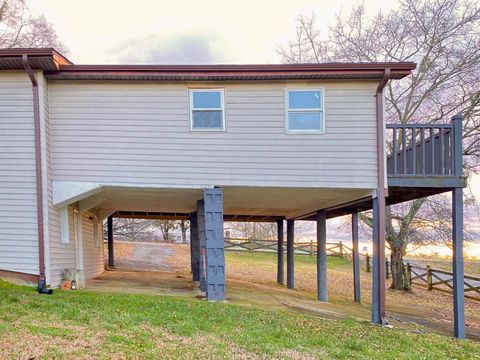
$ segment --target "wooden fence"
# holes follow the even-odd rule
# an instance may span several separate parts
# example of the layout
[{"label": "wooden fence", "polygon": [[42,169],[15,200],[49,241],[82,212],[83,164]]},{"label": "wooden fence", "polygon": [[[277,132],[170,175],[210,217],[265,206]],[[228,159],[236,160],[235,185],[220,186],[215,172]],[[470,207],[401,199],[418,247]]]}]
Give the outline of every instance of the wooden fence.
[{"label": "wooden fence", "polygon": [[[442,270],[434,269],[429,266],[423,267],[407,263],[407,268],[408,278],[411,286],[413,284],[426,286],[428,290],[437,290],[447,292],[453,291],[453,273]],[[464,285],[465,297],[471,298],[476,300],[480,300],[480,277],[476,277],[465,275],[464,278]]]},{"label": "wooden fence", "polygon": [[[233,238],[225,238],[225,250],[245,250],[251,252],[258,252],[262,251],[269,252],[278,252],[278,244],[276,240],[263,240],[255,239]],[[352,254],[352,250],[341,242],[337,243],[327,243],[326,245],[327,255],[331,256],[346,257],[350,258]],[[311,255],[316,255],[317,251],[317,247],[316,242],[311,241],[311,242],[294,243],[294,250],[296,254]],[[286,242],[284,242],[284,247],[283,251],[286,251]]]}]

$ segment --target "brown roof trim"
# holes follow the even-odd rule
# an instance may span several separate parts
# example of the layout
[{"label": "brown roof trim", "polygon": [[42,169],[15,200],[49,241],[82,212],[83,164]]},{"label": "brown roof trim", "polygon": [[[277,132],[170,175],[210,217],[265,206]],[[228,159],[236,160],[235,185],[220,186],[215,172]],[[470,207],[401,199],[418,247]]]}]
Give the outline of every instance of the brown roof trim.
[{"label": "brown roof trim", "polygon": [[39,69],[47,71],[54,71],[59,69],[61,65],[70,65],[74,64],[64,56],[52,48],[14,48],[10,49],[0,49],[0,70],[18,70],[23,69],[22,59],[23,55],[27,55],[30,61],[30,63],[33,69]]},{"label": "brown roof trim", "polygon": [[263,65],[62,65],[58,71],[46,73],[47,78],[59,80],[155,80],[188,81],[251,80],[285,80],[308,79],[381,79],[386,69],[391,69],[392,79],[399,79],[409,75],[416,66],[414,63],[330,63],[328,64],[285,64]]},{"label": "brown roof trim", "polygon": [[25,54],[29,57],[32,68],[44,70],[47,78],[57,80],[154,80],[177,81],[210,81],[233,80],[282,80],[313,79],[381,79],[386,69],[390,69],[392,79],[399,79],[409,75],[417,64],[411,62],[379,63],[334,63],[312,64],[294,64],[212,65],[75,65],[61,54],[52,48],[20,48],[16,49],[0,49],[0,70],[12,70],[21,69],[21,57]]}]

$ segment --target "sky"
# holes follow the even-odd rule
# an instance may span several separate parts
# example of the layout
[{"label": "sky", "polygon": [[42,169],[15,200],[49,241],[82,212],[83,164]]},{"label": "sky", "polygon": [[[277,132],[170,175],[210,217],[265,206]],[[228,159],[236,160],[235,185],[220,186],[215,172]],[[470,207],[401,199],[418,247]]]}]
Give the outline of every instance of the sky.
[{"label": "sky", "polygon": [[[316,13],[319,25],[326,29],[331,21],[340,11],[347,12],[357,0],[338,1],[326,0],[213,0],[191,1],[137,0],[133,1],[117,0],[83,0],[79,2],[60,0],[27,0],[28,5],[38,14],[44,14],[54,25],[61,39],[70,50],[69,59],[75,63],[225,63],[280,63],[276,50],[279,45],[294,37],[296,19],[298,15]],[[368,10],[375,12],[379,9],[387,10],[396,5],[394,0],[363,0]]]},{"label": "sky", "polygon": [[[300,15],[316,14],[318,24],[324,36],[336,15],[347,13],[358,0],[333,1],[329,0],[213,0],[191,1],[137,0],[133,1],[117,0],[84,0],[80,2],[64,0],[27,0],[28,5],[35,13],[45,15],[50,22],[54,24],[60,38],[69,49],[68,59],[78,64],[185,64],[238,63],[280,63],[280,58],[275,50],[295,37],[296,20]],[[387,11],[396,7],[397,0],[362,0],[368,12]],[[480,199],[480,177],[476,176],[470,181],[474,192]],[[338,224],[332,224],[329,228],[332,235],[338,234]],[[480,229],[477,216],[470,222]]]}]

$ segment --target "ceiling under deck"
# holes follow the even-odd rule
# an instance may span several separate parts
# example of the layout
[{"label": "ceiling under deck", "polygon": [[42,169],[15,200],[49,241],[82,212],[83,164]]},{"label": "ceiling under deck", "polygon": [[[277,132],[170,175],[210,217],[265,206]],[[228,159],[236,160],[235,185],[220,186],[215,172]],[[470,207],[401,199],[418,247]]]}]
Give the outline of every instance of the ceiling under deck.
[{"label": "ceiling under deck", "polygon": [[[224,187],[224,213],[231,218],[237,216],[240,220],[249,217],[256,219],[263,217],[279,218],[277,217],[294,218],[322,208],[330,207],[366,197],[371,195],[371,189],[299,188],[247,187]],[[146,213],[187,214],[195,211],[197,201],[202,199],[203,193],[201,189],[155,188],[146,188],[111,186],[102,186],[100,191],[79,200],[79,206],[82,211],[97,211],[103,214],[119,211],[130,212],[132,215],[136,213]]]}]

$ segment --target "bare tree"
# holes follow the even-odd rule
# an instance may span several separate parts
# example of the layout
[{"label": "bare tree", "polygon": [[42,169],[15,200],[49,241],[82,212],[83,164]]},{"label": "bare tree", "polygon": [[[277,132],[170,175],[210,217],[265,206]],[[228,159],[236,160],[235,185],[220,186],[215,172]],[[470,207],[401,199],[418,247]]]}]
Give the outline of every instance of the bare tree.
[{"label": "bare tree", "polygon": [[177,221],[173,220],[156,220],[156,226],[160,229],[164,241],[170,242],[175,240],[174,236],[173,231],[177,229],[179,225]]},{"label": "bare tree", "polygon": [[235,236],[239,236],[243,238],[251,238],[261,240],[269,240],[276,239],[277,233],[276,227],[276,223],[266,222],[230,222],[228,231],[229,229],[233,234]]},{"label": "bare tree", "polygon": [[28,48],[53,47],[62,52],[67,53],[65,45],[60,41],[56,32],[52,24],[48,22],[43,15],[38,16],[34,16],[26,4],[25,0],[0,0],[0,48]]},{"label": "bare tree", "polygon": [[182,243],[187,243],[187,232],[190,227],[190,222],[187,220],[179,220],[178,222],[180,230],[181,230],[182,238]]},{"label": "bare tree", "polygon": [[[138,219],[134,218],[114,218],[112,222],[113,226],[113,234],[115,238],[128,241],[151,241],[154,236],[154,228],[155,222],[151,220]],[[105,220],[104,225],[104,237],[107,238],[107,223]]]},{"label": "bare tree", "polygon": [[[480,153],[480,55],[480,7],[476,2],[465,0],[401,0],[398,9],[386,14],[380,12],[372,17],[367,16],[363,5],[354,6],[348,16],[338,15],[326,38],[322,40],[320,32],[316,29],[315,14],[299,17],[296,38],[278,51],[283,61],[288,63],[307,62],[372,62],[415,61],[418,65],[414,74],[400,81],[390,82],[385,90],[387,123],[428,123],[445,122],[455,113],[461,112],[465,116],[464,135],[465,174],[477,170]],[[403,257],[406,253],[408,244],[426,240],[424,234],[429,233],[432,240],[437,237],[432,229],[438,229],[437,225],[442,213],[438,207],[431,205],[442,201],[442,195],[429,200],[419,199],[402,205],[389,207],[387,211],[387,243],[391,250],[393,289],[405,289]],[[369,222],[368,216],[362,216],[364,221]]]}]

